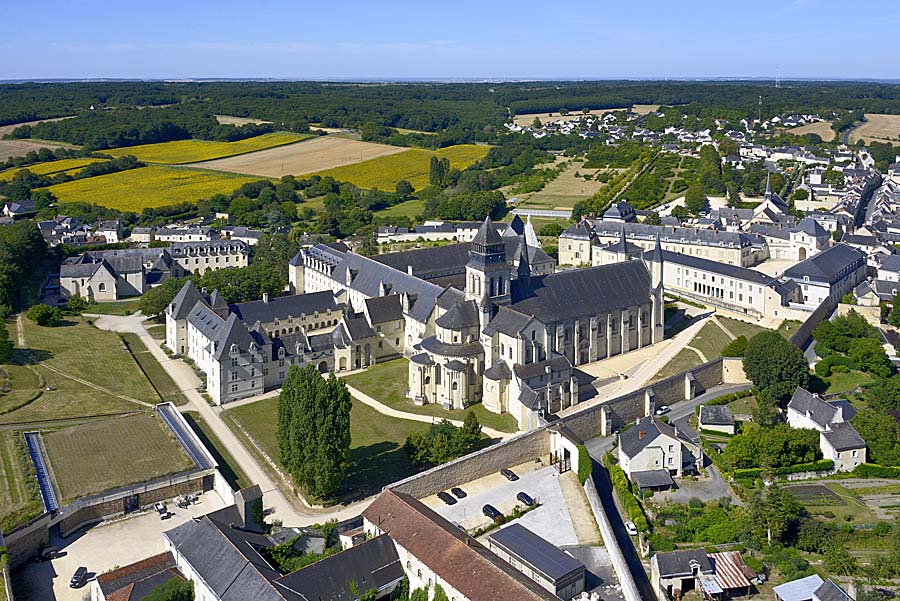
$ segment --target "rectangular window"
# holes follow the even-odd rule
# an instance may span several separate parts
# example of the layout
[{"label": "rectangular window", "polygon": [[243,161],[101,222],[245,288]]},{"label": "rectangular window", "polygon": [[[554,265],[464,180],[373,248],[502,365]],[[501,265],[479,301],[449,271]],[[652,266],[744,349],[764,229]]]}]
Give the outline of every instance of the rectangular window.
[{"label": "rectangular window", "polygon": [[231,380],[233,381],[237,381],[238,379],[238,373],[236,372],[232,372],[231,375]]},{"label": "rectangular window", "polygon": [[231,389],[231,391],[232,393],[237,392],[238,388],[238,385],[236,384],[232,384]]}]

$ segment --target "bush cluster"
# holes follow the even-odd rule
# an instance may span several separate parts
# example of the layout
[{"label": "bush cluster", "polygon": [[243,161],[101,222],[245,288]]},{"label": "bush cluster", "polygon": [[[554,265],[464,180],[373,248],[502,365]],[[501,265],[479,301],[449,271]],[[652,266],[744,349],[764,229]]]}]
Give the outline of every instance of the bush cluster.
[{"label": "bush cluster", "polygon": [[631,485],[625,472],[619,466],[608,463],[608,468],[613,486],[627,514],[630,521],[634,523],[636,528],[640,531],[645,532],[649,530],[649,524],[647,519],[639,502],[632,492]]}]

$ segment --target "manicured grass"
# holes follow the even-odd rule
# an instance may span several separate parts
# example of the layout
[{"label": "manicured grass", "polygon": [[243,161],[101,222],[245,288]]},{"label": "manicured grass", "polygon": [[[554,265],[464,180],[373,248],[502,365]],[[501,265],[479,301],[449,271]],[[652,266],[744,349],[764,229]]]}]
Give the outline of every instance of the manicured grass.
[{"label": "manicured grass", "polygon": [[757,334],[761,332],[767,331],[767,328],[757,325],[735,319],[719,316],[717,318],[724,327],[736,337],[745,336],[748,340]]},{"label": "manicured grass", "polygon": [[193,464],[172,434],[157,416],[147,413],[133,415],[78,425],[46,433],[42,437],[47,455],[62,501],[66,502],[85,496],[191,469]]},{"label": "manicured grass", "polygon": [[697,353],[690,349],[685,348],[680,351],[667,365],[654,376],[651,382],[655,382],[677,374],[702,364],[701,358]]},{"label": "manicured grass", "polygon": [[90,304],[84,311],[84,313],[93,314],[122,316],[131,314],[135,312],[139,309],[139,299],[128,300],[108,302],[99,302]]},{"label": "manicured grass", "polygon": [[189,168],[153,165],[145,167],[57,184],[48,188],[61,202],[87,202],[123,211],[141,212],[144,208],[171,205],[183,202],[193,202],[220,193],[230,193],[244,184],[262,179],[255,176],[249,176]]},{"label": "manicured grass", "polygon": [[725,333],[722,328],[712,321],[708,321],[691,341],[690,346],[699,351],[704,355],[708,362],[721,356],[722,350],[731,340]]},{"label": "manicured grass", "polygon": [[36,175],[51,175],[63,172],[69,172],[74,173],[86,166],[90,164],[107,160],[99,158],[71,158],[45,162],[19,168],[8,169],[0,172],[0,181],[11,181],[19,171],[27,170]]},{"label": "manicured grass", "polygon": [[21,438],[21,433],[10,430],[0,430],[0,531],[8,531],[15,525],[38,515],[44,510],[37,486],[33,468],[24,450],[24,442]]},{"label": "manicured grass", "polygon": [[128,155],[132,155],[142,162],[169,164],[184,164],[238,155],[294,143],[312,137],[312,134],[299,134],[288,132],[275,132],[233,142],[226,142],[199,140],[184,140],[112,149],[106,152],[116,157]]},{"label": "manicured grass", "polygon": [[[403,446],[407,437],[414,432],[424,432],[430,427],[427,423],[398,419],[383,415],[354,399],[351,412],[351,465],[342,487],[345,496],[360,497],[376,492],[385,485],[416,473],[420,468],[410,463]],[[274,461],[279,461],[279,451],[276,437],[277,421],[277,396],[227,410],[223,414],[228,424],[232,419],[242,426]]]},{"label": "manicured grass", "polygon": [[779,327],[777,331],[783,335],[786,339],[790,339],[799,329],[803,322],[796,320],[784,320]]},{"label": "manicured grass", "polygon": [[42,388],[40,377],[37,372],[27,366],[10,363],[0,367],[0,380],[2,380],[2,392],[0,392],[0,414],[8,413],[34,400],[40,395]]},{"label": "manicured grass", "polygon": [[166,336],[166,324],[160,324],[158,325],[153,325],[146,327],[147,332],[156,340],[165,340]]},{"label": "manicured grass", "polygon": [[757,404],[755,397],[749,396],[733,401],[728,404],[734,415],[742,414],[740,415],[751,415],[753,410]]},{"label": "manicured grass", "polygon": [[872,382],[874,378],[870,375],[860,371],[853,370],[845,373],[835,373],[823,379],[829,386],[825,391],[826,394],[834,394],[845,393],[855,389],[859,386],[863,386]]},{"label": "manicured grass", "polygon": [[221,442],[204,419],[197,413],[192,411],[182,414],[190,426],[210,452],[218,464],[218,469],[229,484],[235,489],[242,489],[253,484],[240,468],[231,454]]},{"label": "manicured grass", "polygon": [[479,145],[465,144],[444,148],[434,151],[414,149],[353,164],[337,167],[316,173],[315,175],[330,176],[340,181],[348,181],[361,188],[371,189],[376,188],[386,191],[394,191],[397,181],[408,180],[417,191],[428,184],[430,161],[432,156],[449,159],[452,168],[463,169],[475,163],[487,154],[489,147]]},{"label": "manicured grass", "polygon": [[376,213],[380,217],[388,218],[407,217],[414,219],[423,213],[424,205],[424,201],[417,199],[409,200],[387,208]]},{"label": "manicured grass", "polygon": [[467,411],[474,411],[481,425],[505,432],[514,432],[518,429],[515,419],[509,414],[496,414],[485,409],[481,403],[474,404],[465,410],[457,410],[449,411],[436,404],[416,405],[406,397],[408,381],[408,360],[401,358],[374,365],[359,373],[347,376],[344,379],[348,384],[393,409],[424,415],[464,421]]},{"label": "manicured grass", "polygon": [[127,333],[121,335],[139,366],[157,392],[161,400],[179,405],[187,404],[188,400],[178,386],[147,348],[136,334]]}]

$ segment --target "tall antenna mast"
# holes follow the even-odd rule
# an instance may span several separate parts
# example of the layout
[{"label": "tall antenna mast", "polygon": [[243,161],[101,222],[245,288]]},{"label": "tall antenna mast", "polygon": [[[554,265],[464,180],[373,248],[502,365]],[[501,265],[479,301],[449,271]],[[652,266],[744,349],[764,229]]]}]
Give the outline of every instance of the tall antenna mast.
[{"label": "tall antenna mast", "polygon": [[776,65],[776,74],[775,87],[778,88],[780,87],[780,67]]},{"label": "tall antenna mast", "polygon": [[762,123],[761,115],[762,103],[762,97],[760,94],[758,101],[759,121],[761,125]]}]

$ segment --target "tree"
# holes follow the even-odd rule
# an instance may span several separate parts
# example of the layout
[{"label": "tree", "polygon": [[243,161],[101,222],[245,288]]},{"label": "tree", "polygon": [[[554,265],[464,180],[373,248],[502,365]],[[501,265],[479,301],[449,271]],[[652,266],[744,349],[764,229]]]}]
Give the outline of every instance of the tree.
[{"label": "tree", "polygon": [[151,288],[142,295],[139,302],[139,307],[142,313],[149,317],[158,316],[163,314],[168,306],[181,289],[187,280],[186,278],[168,278],[161,285]]},{"label": "tree", "polygon": [[406,198],[412,195],[415,190],[408,180],[399,180],[395,186],[395,190],[397,194],[404,198]]},{"label": "tree", "polygon": [[778,387],[773,393],[779,403],[785,402],[797,386],[807,387],[809,374],[807,362],[801,350],[783,337],[778,332],[766,331],[753,336],[748,342],[743,361],[744,370],[748,378],[761,390],[774,386]]},{"label": "tree", "polygon": [[900,292],[893,297],[892,304],[890,312],[888,318],[888,323],[896,327],[900,327]]},{"label": "tree", "polygon": [[892,364],[886,353],[878,340],[871,338],[858,338],[850,341],[847,355],[850,360],[854,362],[859,369],[883,377],[887,377],[891,375],[892,369]]},{"label": "tree", "polygon": [[448,597],[440,584],[436,584],[435,587],[433,596],[431,601],[449,601]]},{"label": "tree", "polygon": [[481,437],[482,427],[473,410],[469,410],[466,415],[460,436],[466,448],[472,448],[477,444]]},{"label": "tree", "polygon": [[739,155],[740,151],[740,146],[737,141],[729,137],[723,137],[718,143],[718,147],[719,153],[722,157]]},{"label": "tree", "polygon": [[45,304],[39,304],[31,307],[25,315],[36,324],[41,326],[52,327],[57,326],[61,319],[61,310],[57,307],[51,307]]},{"label": "tree", "polygon": [[537,117],[536,116],[532,123],[532,128],[535,129],[541,129],[543,126],[541,120]]},{"label": "tree", "polygon": [[742,200],[739,191],[738,187],[735,185],[730,185],[728,191],[728,199],[727,203],[728,207],[736,209],[742,207]]},{"label": "tree", "polygon": [[678,205],[673,208],[671,214],[674,217],[680,220],[689,219],[692,215],[691,211],[685,206]]},{"label": "tree", "polygon": [[884,413],[891,411],[900,411],[900,376],[895,376],[888,378],[880,379],[865,387],[865,398],[870,407]]},{"label": "tree", "polygon": [[805,188],[798,188],[792,193],[791,198],[795,201],[804,201],[809,199],[809,191]]},{"label": "tree", "polygon": [[548,223],[540,228],[538,234],[543,237],[552,237],[557,238],[565,229],[561,224],[555,223]]},{"label": "tree", "polygon": [[865,441],[868,449],[867,461],[881,465],[900,466],[900,426],[892,416],[880,413],[872,409],[863,409],[853,418],[852,423],[854,427]]},{"label": "tree", "polygon": [[297,365],[290,368],[279,397],[276,436],[279,446],[281,463],[293,477],[296,483],[316,496],[323,497],[333,495],[338,489],[349,464],[350,428],[350,396],[345,384],[332,374],[325,380],[313,366],[309,365],[301,370]]},{"label": "tree", "polygon": [[7,328],[0,328],[0,363],[7,363],[11,357],[14,350],[14,345],[11,339]]},{"label": "tree", "polygon": [[795,497],[788,491],[774,484],[752,490],[746,506],[755,537],[761,542],[771,543],[776,542],[785,543],[803,515],[804,508]]},{"label": "tree", "polygon": [[693,184],[688,190],[685,197],[685,207],[691,214],[696,215],[705,209],[707,205],[707,199],[702,186],[699,184]]},{"label": "tree", "polygon": [[148,594],[143,597],[143,601],[194,601],[194,587],[192,581],[179,578],[173,578],[167,582],[152,589]]},{"label": "tree", "polygon": [[843,188],[845,184],[845,178],[843,172],[835,169],[830,166],[823,172],[823,181],[830,186],[837,188]]},{"label": "tree", "polygon": [[647,225],[662,225],[662,221],[657,211],[649,211],[645,216],[642,222]]},{"label": "tree", "polygon": [[853,575],[857,571],[858,563],[856,559],[850,555],[845,545],[837,542],[832,542],[827,548],[825,552],[824,561],[825,567],[829,572],[845,576]]},{"label": "tree", "polygon": [[722,353],[723,357],[743,357],[746,351],[748,341],[745,336],[741,335],[730,342],[723,348]]}]

